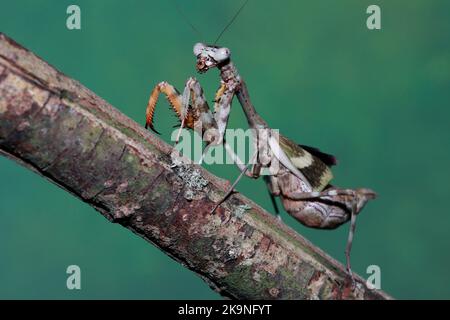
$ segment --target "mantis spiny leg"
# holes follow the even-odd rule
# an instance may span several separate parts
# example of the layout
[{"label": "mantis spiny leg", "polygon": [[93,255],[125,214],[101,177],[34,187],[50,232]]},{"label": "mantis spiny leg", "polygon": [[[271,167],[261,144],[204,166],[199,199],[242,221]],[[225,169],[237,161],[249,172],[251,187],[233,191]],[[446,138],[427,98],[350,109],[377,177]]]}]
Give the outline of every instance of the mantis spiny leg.
[{"label": "mantis spiny leg", "polygon": [[156,85],[152,91],[151,95],[150,95],[146,110],[146,121],[145,128],[149,128],[154,132],[158,133],[154,127],[153,123],[155,107],[159,97],[160,92],[161,93],[165,94],[169,103],[178,116],[179,118],[181,115],[181,98],[179,93],[175,87],[164,81]]},{"label": "mantis spiny leg", "polygon": [[[227,89],[227,86],[222,82],[219,88],[216,92],[214,100],[214,110],[215,128],[217,131],[217,139],[213,142],[217,145],[225,143],[224,136],[228,121],[229,114],[231,109],[231,103],[234,95],[234,91]],[[199,164],[202,164],[205,156],[211,145],[210,142],[204,149],[200,159]],[[245,168],[240,168],[242,172]]]}]

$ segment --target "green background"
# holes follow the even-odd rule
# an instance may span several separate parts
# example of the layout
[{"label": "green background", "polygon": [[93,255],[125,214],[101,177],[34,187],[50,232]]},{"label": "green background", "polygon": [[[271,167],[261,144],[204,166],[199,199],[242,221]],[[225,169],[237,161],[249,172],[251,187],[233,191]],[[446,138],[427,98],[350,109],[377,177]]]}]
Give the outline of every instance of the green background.
[{"label": "green background", "polygon": [[[336,154],[341,164],[335,168],[335,185],[349,187],[369,186],[379,193],[379,199],[368,204],[359,218],[352,258],[354,269],[364,277],[367,266],[374,264],[381,266],[383,289],[397,298],[450,298],[450,220],[448,188],[450,155],[449,141],[450,133],[450,1],[351,1],[297,0],[269,1],[251,0],[234,24],[221,39],[220,44],[231,49],[234,61],[247,82],[255,107],[270,125],[296,141]],[[183,298],[220,298],[198,277],[172,260],[157,249],[118,225],[111,224],[92,209],[52,184],[7,159],[0,158],[0,298],[143,298],[148,299]],[[199,40],[212,42],[240,5],[241,1],[196,0],[188,1],[177,0],[182,10],[204,35],[201,40],[179,15],[171,1],[47,1],[2,1],[0,7],[0,31],[4,32],[66,74],[76,79],[141,124],[149,93],[157,82],[167,80],[181,90],[188,76],[195,75],[203,85],[208,99],[212,99],[219,80],[217,70],[204,75],[196,75],[192,45]],[[300,225],[283,212],[284,221],[337,259],[343,261],[348,225],[335,231],[310,230]],[[240,191],[268,209],[272,209],[263,181],[246,179],[237,187]],[[162,99],[156,117],[156,124],[166,142],[176,121]],[[74,32],[66,29],[66,8],[71,3],[79,4],[82,14],[82,29]],[[366,8],[371,4],[379,4],[382,10],[382,31],[371,31],[366,28]],[[78,264],[82,271],[82,290],[66,290],[66,266]],[[247,127],[242,111],[235,100],[230,127]],[[239,174],[234,166],[207,167],[215,173],[231,180]]]}]

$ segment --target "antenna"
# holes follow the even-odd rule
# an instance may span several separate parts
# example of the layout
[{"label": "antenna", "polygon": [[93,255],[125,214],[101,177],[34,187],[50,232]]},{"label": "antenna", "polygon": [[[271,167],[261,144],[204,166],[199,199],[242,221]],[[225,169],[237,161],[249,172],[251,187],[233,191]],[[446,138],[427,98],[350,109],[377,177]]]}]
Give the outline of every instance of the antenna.
[{"label": "antenna", "polygon": [[189,19],[183,12],[176,1],[177,0],[171,0],[172,3],[175,7],[179,14],[191,28],[200,38],[201,40],[203,37],[200,31],[193,25]]},{"label": "antenna", "polygon": [[247,4],[249,0],[245,0],[245,2],[244,2],[236,13],[227,25],[226,25],[217,38],[214,43],[215,46],[216,44],[224,33],[234,21],[246,5]]}]

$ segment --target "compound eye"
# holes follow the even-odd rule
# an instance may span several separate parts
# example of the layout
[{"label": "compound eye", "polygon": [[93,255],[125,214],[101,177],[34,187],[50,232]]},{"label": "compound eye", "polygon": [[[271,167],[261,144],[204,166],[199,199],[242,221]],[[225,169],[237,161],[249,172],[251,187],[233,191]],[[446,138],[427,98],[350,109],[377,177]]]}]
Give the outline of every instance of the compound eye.
[{"label": "compound eye", "polygon": [[204,49],[205,48],[205,44],[201,43],[196,43],[193,48],[193,52],[195,56],[197,56],[201,54],[201,53]]},{"label": "compound eye", "polygon": [[227,48],[219,48],[215,53],[214,57],[216,61],[223,61],[229,58],[231,54],[229,49]]}]

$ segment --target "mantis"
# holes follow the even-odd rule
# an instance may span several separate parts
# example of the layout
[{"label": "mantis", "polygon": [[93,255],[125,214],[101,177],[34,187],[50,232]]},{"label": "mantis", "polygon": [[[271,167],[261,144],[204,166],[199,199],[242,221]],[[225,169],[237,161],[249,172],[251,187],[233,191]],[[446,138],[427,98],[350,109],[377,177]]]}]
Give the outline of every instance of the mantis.
[{"label": "mantis", "polygon": [[[330,167],[336,164],[334,156],[321,152],[319,149],[298,144],[272,129],[257,112],[250,99],[247,87],[231,59],[231,52],[228,48],[215,45],[250,0],[245,0],[237,12],[219,35],[212,46],[197,42],[192,49],[196,59],[196,68],[199,73],[204,73],[211,69],[217,68],[220,72],[220,85],[215,95],[213,113],[210,109],[200,84],[193,76],[187,80],[182,95],[175,87],[164,81],[155,86],[150,96],[147,106],[145,127],[157,132],[153,126],[154,113],[159,95],[164,94],[181,122],[176,139],[177,144],[183,127],[196,131],[206,143],[200,162],[210,146],[223,145],[241,172],[223,198],[212,208],[211,215],[228,198],[241,178],[245,175],[255,179],[259,178],[264,168],[270,175],[263,175],[277,215],[280,218],[275,198],[279,197],[286,211],[298,221],[308,227],[320,229],[334,229],[350,221],[350,227],[345,251],[347,272],[354,287],[355,283],[352,271],[350,255],[356,226],[356,217],[370,199],[376,199],[376,193],[369,188],[345,189],[332,186],[330,182],[333,177]],[[249,165],[245,165],[225,140],[224,135],[234,96],[236,96],[245,114],[248,124],[252,131],[255,152]],[[176,8],[194,31],[201,36],[201,34],[183,14],[175,2]]]},{"label": "mantis", "polygon": [[[260,177],[262,168],[269,169],[270,175],[264,176],[272,199],[279,197],[286,211],[302,224],[308,227],[322,229],[335,229],[350,220],[350,228],[345,252],[347,272],[354,283],[350,259],[350,255],[356,224],[356,217],[368,201],[376,197],[375,192],[368,188],[352,189],[340,189],[329,184],[333,177],[330,167],[336,164],[335,158],[315,148],[299,145],[270,128],[258,113],[252,103],[245,83],[231,59],[231,53],[228,48],[198,43],[192,48],[197,60],[196,66],[198,73],[204,73],[213,68],[218,68],[220,72],[220,85],[214,100],[214,113],[210,109],[198,80],[192,77],[188,79],[182,95],[168,82],[162,82],[155,86],[150,96],[146,111],[146,127],[154,130],[153,121],[155,108],[160,93],[165,94],[171,106],[181,121],[180,131],[184,126],[201,134],[207,146],[223,144],[241,171],[240,175],[222,201],[218,202],[212,211],[212,214],[233,190],[240,178],[244,175],[256,179]],[[254,163],[249,171],[249,165],[243,164],[224,139],[224,135],[234,95],[236,96],[245,113],[249,127],[253,129],[255,147]],[[275,171],[273,164],[276,160],[280,163]]]}]

